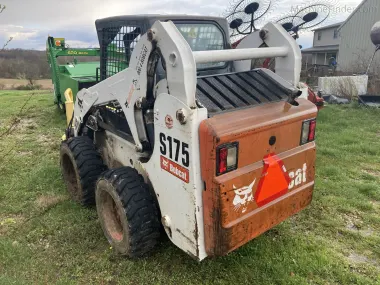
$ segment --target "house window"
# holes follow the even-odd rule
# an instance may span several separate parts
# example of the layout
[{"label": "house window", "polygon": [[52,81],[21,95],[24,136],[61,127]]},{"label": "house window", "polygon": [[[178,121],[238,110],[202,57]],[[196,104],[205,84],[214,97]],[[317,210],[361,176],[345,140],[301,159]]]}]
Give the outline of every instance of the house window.
[{"label": "house window", "polygon": [[320,41],[322,36],[322,32],[318,32],[318,41]]},{"label": "house window", "polygon": [[336,39],[338,38],[338,29],[335,29],[334,32],[333,38]]}]

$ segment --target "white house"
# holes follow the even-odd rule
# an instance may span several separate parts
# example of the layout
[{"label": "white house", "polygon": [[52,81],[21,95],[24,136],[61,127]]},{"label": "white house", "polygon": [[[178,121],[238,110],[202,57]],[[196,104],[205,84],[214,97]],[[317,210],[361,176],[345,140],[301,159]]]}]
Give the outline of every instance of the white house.
[{"label": "white house", "polygon": [[[329,65],[334,57],[338,63],[337,68],[343,71],[363,72],[366,70],[358,70],[363,68],[369,61],[375,50],[375,48],[370,38],[370,32],[373,25],[380,20],[380,0],[363,0],[348,18],[343,22],[319,28],[314,30],[314,34],[313,47],[302,50],[303,58],[304,62],[310,65]],[[375,63],[372,68],[379,68],[380,60],[380,53],[378,53],[375,59]],[[359,61],[362,66],[358,65]]]},{"label": "white house", "polygon": [[314,30],[313,47],[301,50],[304,58],[304,62],[307,62],[308,65],[314,64],[319,65],[329,65],[332,58],[338,61],[339,51],[340,37],[338,31],[338,29],[343,22],[338,23],[319,28]]},{"label": "white house", "polygon": [[[338,64],[340,70],[354,71],[358,72],[359,70],[354,69],[360,64],[362,69],[367,65],[375,50],[375,47],[370,38],[370,33],[371,29],[376,22],[380,21],[380,0],[364,0],[339,28],[338,30],[341,37],[341,40],[339,48],[339,57]],[[380,52],[378,52],[375,59],[375,64],[371,67],[380,69]]]}]

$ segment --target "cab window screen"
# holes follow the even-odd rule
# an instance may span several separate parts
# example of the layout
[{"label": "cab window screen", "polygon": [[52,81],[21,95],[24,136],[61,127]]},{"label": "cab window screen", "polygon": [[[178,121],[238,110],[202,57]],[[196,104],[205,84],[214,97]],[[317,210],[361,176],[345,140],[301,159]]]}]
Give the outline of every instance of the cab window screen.
[{"label": "cab window screen", "polygon": [[[222,33],[219,28],[215,25],[210,23],[176,23],[176,26],[188,43],[193,51],[221,50],[224,49],[224,38]],[[213,63],[197,64],[197,69],[208,69],[213,68],[224,67],[226,63],[224,62],[216,62],[218,63]]]}]

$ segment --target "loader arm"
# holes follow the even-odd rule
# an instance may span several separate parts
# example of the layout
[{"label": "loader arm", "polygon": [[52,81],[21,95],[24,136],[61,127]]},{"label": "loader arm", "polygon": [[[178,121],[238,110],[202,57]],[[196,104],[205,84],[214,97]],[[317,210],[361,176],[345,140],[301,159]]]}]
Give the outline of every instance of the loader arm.
[{"label": "loader arm", "polygon": [[[300,49],[297,43],[281,25],[275,24],[266,25],[261,31],[254,32],[247,36],[237,43],[236,50],[250,48],[259,48],[264,45],[271,47],[274,46],[284,46],[288,47],[288,52],[287,56],[276,58],[275,66],[276,74],[293,84],[293,86],[297,88],[299,84],[302,61],[302,57]],[[242,60],[244,61],[235,62],[234,65],[236,71],[246,71],[251,70],[251,60]],[[272,58],[275,56],[267,56],[267,58]],[[260,48],[265,50],[268,48]]]}]

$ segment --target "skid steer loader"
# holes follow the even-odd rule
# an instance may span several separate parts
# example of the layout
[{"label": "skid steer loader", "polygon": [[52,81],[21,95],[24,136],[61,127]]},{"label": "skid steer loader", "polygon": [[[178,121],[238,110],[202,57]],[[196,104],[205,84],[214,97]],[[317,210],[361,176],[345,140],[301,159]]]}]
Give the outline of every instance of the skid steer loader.
[{"label": "skid steer loader", "polygon": [[[118,253],[131,257],[138,257],[150,251],[157,243],[162,227],[172,242],[195,259],[202,260],[208,256],[222,256],[239,247],[303,209],[311,202],[314,182],[316,148],[314,141],[317,111],[316,105],[304,99],[297,99],[301,92],[297,88],[301,65],[301,54],[298,45],[281,26],[269,23],[259,32],[249,36],[259,37],[251,42],[261,45],[265,41],[266,48],[231,49],[228,39],[228,27],[225,19],[212,17],[143,15],[112,17],[96,21],[101,53],[100,72],[101,82],[87,89],[82,89],[77,95],[73,114],[60,153],[63,176],[73,199],[85,205],[95,202],[101,225],[105,235],[112,246]],[[276,57],[276,73],[266,69],[250,69],[251,58]],[[114,45],[116,57],[109,48]],[[120,52],[124,52],[125,57],[120,57]]]}]

